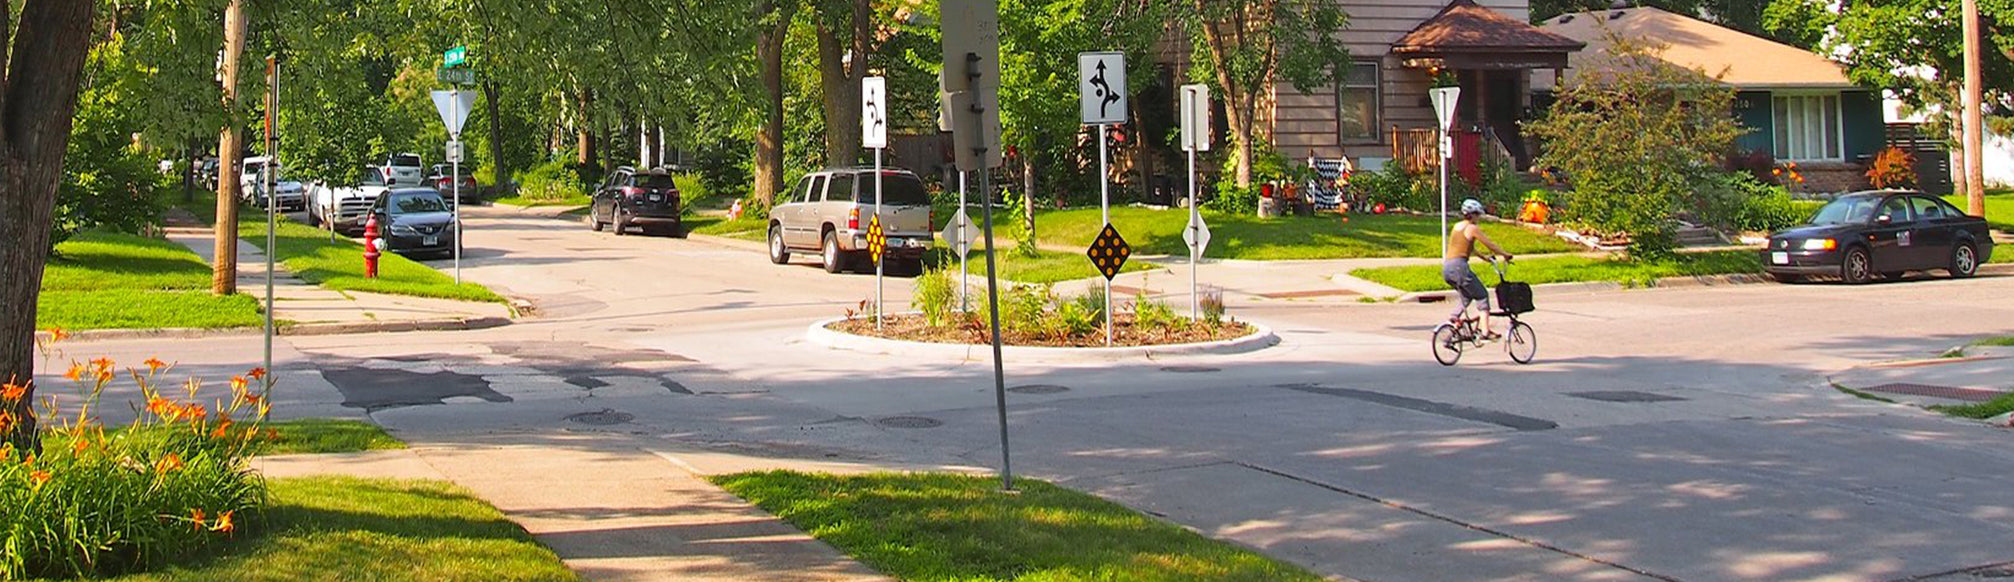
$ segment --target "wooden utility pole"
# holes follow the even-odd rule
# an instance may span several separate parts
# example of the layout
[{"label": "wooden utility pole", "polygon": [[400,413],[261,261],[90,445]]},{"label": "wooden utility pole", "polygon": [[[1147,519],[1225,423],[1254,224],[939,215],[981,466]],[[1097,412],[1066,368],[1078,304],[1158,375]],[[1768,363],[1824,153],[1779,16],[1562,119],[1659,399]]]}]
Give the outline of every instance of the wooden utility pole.
[{"label": "wooden utility pole", "polygon": [[1985,216],[1983,172],[1983,140],[1980,19],[1976,0],[1963,0],[1963,64],[1964,70],[1962,108],[1964,181],[1968,203],[1968,213],[1977,216]]},{"label": "wooden utility pole", "polygon": [[242,137],[236,114],[238,101],[239,65],[245,43],[246,27],[243,0],[231,0],[225,14],[225,42],[220,70],[224,107],[227,112],[227,121],[220,134],[217,193],[214,232],[214,253],[212,291],[217,295],[230,295],[236,292],[237,268],[237,204],[241,191],[238,173],[242,155]]}]

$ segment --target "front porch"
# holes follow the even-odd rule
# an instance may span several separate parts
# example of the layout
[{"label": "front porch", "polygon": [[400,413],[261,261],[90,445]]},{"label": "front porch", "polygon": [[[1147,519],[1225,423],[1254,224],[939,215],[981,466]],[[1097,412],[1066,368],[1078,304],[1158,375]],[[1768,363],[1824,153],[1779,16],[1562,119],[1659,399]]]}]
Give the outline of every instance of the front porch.
[{"label": "front porch", "polygon": [[[1493,164],[1519,171],[1529,170],[1537,151],[1524,137],[1519,124],[1533,117],[1540,109],[1532,103],[1531,78],[1535,71],[1560,76],[1567,66],[1569,54],[1585,47],[1584,43],[1543,30],[1469,0],[1456,0],[1393,44],[1391,53],[1402,67],[1423,72],[1435,87],[1456,86],[1462,89],[1453,126],[1454,157],[1451,169],[1473,184],[1481,180],[1483,167]],[[1437,133],[1431,122],[1409,126],[1395,123],[1387,129],[1393,162],[1413,172],[1438,170]]]}]

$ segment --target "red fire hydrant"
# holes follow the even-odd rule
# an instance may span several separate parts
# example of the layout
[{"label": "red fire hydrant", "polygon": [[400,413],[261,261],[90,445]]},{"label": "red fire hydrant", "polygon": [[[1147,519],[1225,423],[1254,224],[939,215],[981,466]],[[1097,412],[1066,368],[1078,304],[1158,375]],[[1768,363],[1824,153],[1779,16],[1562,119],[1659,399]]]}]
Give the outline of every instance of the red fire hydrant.
[{"label": "red fire hydrant", "polygon": [[378,222],[375,215],[371,215],[366,222],[364,232],[364,250],[363,254],[365,267],[365,277],[370,278],[377,278],[378,260],[381,254],[379,249]]}]

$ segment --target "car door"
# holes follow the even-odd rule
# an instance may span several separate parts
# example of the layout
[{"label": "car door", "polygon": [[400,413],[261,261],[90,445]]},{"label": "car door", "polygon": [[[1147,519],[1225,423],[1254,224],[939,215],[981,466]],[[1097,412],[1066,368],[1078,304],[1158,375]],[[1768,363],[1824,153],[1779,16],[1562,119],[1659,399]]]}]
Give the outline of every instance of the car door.
[{"label": "car door", "polygon": [[[828,181],[825,193],[817,207],[814,219],[820,229],[829,224],[842,231],[848,227],[857,189],[857,175],[851,172],[837,172]],[[860,219],[860,229],[866,229],[869,218],[864,213]],[[842,235],[842,246],[850,246],[852,242],[844,240]]]},{"label": "car door", "polygon": [[823,190],[826,177],[821,174],[812,174],[802,179],[786,205],[782,208],[783,214],[779,219],[783,226],[786,237],[786,243],[793,247],[806,248],[816,248],[819,244],[817,226],[811,214],[811,203]]},{"label": "car door", "polygon": [[1877,272],[1890,272],[1907,270],[1919,261],[1916,254],[1914,223],[1907,197],[1898,195],[1887,198],[1877,207],[1874,218],[1869,224],[1866,237],[1870,251],[1873,270]]},{"label": "car door", "polygon": [[1911,196],[1909,202],[1916,219],[1912,243],[1916,248],[1914,270],[1947,267],[1961,227],[1961,217],[1950,215],[1938,201],[1922,196]]},{"label": "car door", "polygon": [[616,213],[619,207],[619,193],[614,185],[619,184],[623,176],[623,172],[617,171],[604,178],[604,182],[598,186],[593,196],[592,203],[599,209],[597,215],[610,222],[614,222]]}]

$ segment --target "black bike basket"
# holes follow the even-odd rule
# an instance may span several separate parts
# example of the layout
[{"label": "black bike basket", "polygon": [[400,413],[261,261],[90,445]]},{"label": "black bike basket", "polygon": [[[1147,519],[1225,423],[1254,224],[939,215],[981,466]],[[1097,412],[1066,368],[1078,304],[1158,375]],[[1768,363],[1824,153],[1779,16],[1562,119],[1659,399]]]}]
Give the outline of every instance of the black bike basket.
[{"label": "black bike basket", "polygon": [[1532,287],[1528,284],[1521,282],[1507,282],[1502,282],[1496,287],[1496,291],[1499,308],[1505,312],[1516,314],[1528,313],[1534,311]]}]

